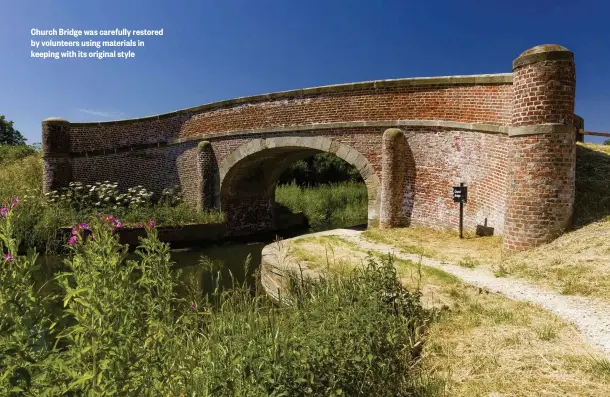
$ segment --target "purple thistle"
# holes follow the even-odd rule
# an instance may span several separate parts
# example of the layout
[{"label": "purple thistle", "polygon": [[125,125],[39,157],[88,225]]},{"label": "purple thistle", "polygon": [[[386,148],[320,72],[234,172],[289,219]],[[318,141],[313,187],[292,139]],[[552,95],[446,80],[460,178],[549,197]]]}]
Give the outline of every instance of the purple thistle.
[{"label": "purple thistle", "polygon": [[14,260],[13,256],[9,253],[8,253],[4,255],[4,259],[5,261],[11,263],[9,262],[14,262]]},{"label": "purple thistle", "polygon": [[89,225],[86,223],[82,223],[78,225],[81,231],[82,230],[89,230]]},{"label": "purple thistle", "polygon": [[76,244],[78,240],[78,237],[75,235],[74,235],[70,237],[68,241],[68,245],[71,245],[69,246]]},{"label": "purple thistle", "polygon": [[154,220],[149,220],[148,224],[149,228],[153,229],[153,227],[154,229],[156,224]]},{"label": "purple thistle", "polygon": [[142,223],[138,223],[137,226],[137,227],[142,228],[143,226],[143,224]]},{"label": "purple thistle", "polygon": [[119,229],[123,227],[123,223],[122,223],[119,221],[115,219],[113,222],[113,225],[114,227]]},{"label": "purple thistle", "polygon": [[19,199],[17,198],[12,198],[11,205],[11,209],[15,208],[18,204],[19,203]]},{"label": "purple thistle", "polygon": [[8,208],[4,207],[0,209],[0,216],[5,217],[7,216],[9,211]]}]

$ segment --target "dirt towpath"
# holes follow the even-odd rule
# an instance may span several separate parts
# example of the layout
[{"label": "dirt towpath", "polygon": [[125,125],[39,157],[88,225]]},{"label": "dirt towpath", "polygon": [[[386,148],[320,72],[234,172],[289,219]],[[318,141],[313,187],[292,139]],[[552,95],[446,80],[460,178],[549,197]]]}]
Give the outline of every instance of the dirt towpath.
[{"label": "dirt towpath", "polygon": [[[601,301],[584,297],[562,295],[541,286],[534,285],[515,278],[499,278],[486,269],[475,268],[471,269],[425,257],[422,257],[422,265],[440,269],[457,277],[467,283],[514,300],[527,301],[540,306],[554,313],[575,326],[588,342],[600,348],[610,356],[610,305]],[[347,229],[336,229],[302,236],[303,237],[325,236],[332,235],[353,243],[360,247],[364,252],[373,251],[385,254],[390,253],[399,259],[410,260],[417,263],[420,259],[419,255],[403,253],[391,245],[371,241],[364,238],[359,231]]]}]

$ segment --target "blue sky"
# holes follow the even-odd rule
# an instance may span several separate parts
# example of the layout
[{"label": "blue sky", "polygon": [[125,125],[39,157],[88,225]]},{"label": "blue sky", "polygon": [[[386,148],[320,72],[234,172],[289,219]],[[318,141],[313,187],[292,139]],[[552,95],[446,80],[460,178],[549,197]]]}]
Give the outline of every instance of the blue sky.
[{"label": "blue sky", "polygon": [[[29,143],[40,142],[40,121],[53,115],[73,121],[99,121],[147,116],[234,97],[322,85],[369,80],[410,77],[511,72],[511,61],[526,49],[539,44],[552,43],[564,45],[575,53],[577,69],[577,92],[576,113],[584,117],[587,130],[610,132],[610,5],[607,1],[446,1],[248,0],[142,0],[116,1],[38,0],[18,1],[0,0],[0,114],[5,114],[28,139]],[[136,59],[105,59],[42,60],[30,58],[31,28],[126,29],[164,29],[164,36],[146,38],[146,47],[137,49]]]}]

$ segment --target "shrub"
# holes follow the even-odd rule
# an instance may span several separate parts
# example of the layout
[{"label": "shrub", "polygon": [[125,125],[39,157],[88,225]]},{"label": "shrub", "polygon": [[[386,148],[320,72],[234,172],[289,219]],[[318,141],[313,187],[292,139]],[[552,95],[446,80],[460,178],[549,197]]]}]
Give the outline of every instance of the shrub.
[{"label": "shrub", "polygon": [[178,396],[182,395],[217,396],[274,396],[345,395],[410,396],[416,356],[422,342],[419,330],[431,318],[419,303],[419,293],[412,294],[399,283],[391,259],[385,259],[380,263],[372,259],[358,272],[346,278],[329,277],[288,291],[289,296],[295,296],[298,305],[277,307],[267,302],[264,296],[255,296],[247,284],[237,284],[231,289],[197,301],[176,298],[177,284],[167,245],[159,242],[153,223],[147,226],[148,234],[137,250],[138,259],[127,260],[125,248],[119,244],[114,231],[123,225],[113,217],[102,215],[89,224],[77,224],[69,241],[71,253],[65,263],[66,271],[56,275],[62,312],[46,310],[50,297],[34,287],[35,257],[18,257],[15,252],[17,242],[10,235],[14,213],[12,208],[0,218],[0,233],[6,253],[0,271],[5,282],[0,283],[0,351],[4,357],[0,364],[0,394],[47,396],[65,395]]},{"label": "shrub", "polygon": [[348,182],[325,185],[319,185],[315,187],[299,187],[296,183],[280,186],[276,189],[276,201],[294,212],[303,212],[308,219],[312,229],[317,230],[333,227],[350,226],[367,222],[368,206],[367,189],[364,183]]},{"label": "shrub", "polygon": [[39,152],[37,150],[35,147],[26,145],[11,146],[5,145],[0,145],[0,166],[35,155]]},{"label": "shrub", "polygon": [[353,166],[337,156],[330,153],[321,153],[302,160],[298,161],[291,165],[281,176],[279,182],[281,184],[288,184],[295,183],[300,186],[317,186],[321,184],[348,182],[362,182],[362,178],[358,170]]},{"label": "shrub", "polygon": [[[84,185],[80,182],[70,182],[68,187],[46,193],[47,200],[52,203],[56,203],[71,207],[79,211],[87,209],[104,210],[114,210],[118,208],[138,208],[151,206],[154,200],[152,200],[153,192],[146,189],[141,185],[129,188],[126,193],[120,193],[117,182],[113,183],[106,181],[93,184]],[[180,194],[177,187],[170,189],[164,189],[161,196],[157,202],[168,205],[177,205],[181,200]]]},{"label": "shrub", "polygon": [[0,391],[2,395],[16,394],[28,390],[32,385],[33,381],[32,377],[52,354],[53,348],[44,337],[52,332],[53,324],[47,309],[53,297],[40,291],[35,282],[35,275],[38,269],[36,263],[37,255],[33,251],[27,256],[18,256],[19,241],[14,236],[13,217],[18,201],[14,198],[10,203],[0,206],[0,281],[0,349]]},{"label": "shrub", "polygon": [[0,167],[0,202],[13,197],[23,197],[27,195],[32,196],[42,196],[42,159],[38,156],[31,156],[18,160],[5,164]]}]

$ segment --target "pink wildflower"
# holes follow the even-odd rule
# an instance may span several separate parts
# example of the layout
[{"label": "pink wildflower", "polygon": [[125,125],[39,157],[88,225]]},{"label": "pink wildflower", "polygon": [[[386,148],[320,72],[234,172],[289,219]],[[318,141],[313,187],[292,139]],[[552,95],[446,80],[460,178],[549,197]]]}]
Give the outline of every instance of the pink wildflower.
[{"label": "pink wildflower", "polygon": [[8,253],[4,255],[4,260],[7,262],[14,262],[14,259],[10,253]]},{"label": "pink wildflower", "polygon": [[193,301],[190,306],[192,310],[196,309],[196,305]]},{"label": "pink wildflower", "polygon": [[123,223],[122,223],[119,221],[115,219],[113,222],[113,225],[114,227],[119,229],[123,227]]},{"label": "pink wildflower", "polygon": [[68,245],[73,245],[77,243],[78,239],[79,238],[75,235],[72,235],[69,239],[68,241]]},{"label": "pink wildflower", "polygon": [[137,227],[142,228],[143,226],[143,224],[142,223],[138,223],[137,226]]},{"label": "pink wildflower", "polygon": [[156,224],[154,220],[149,220],[148,224],[149,228],[153,229],[153,227],[154,229]]},{"label": "pink wildflower", "polygon": [[0,216],[5,217],[7,216],[9,211],[8,208],[4,207],[0,209]]},{"label": "pink wildflower", "polygon": [[18,198],[12,198],[11,205],[11,209],[15,208],[18,204],[19,202]]},{"label": "pink wildflower", "polygon": [[78,225],[81,231],[82,230],[89,230],[89,225],[86,223],[82,223]]}]

